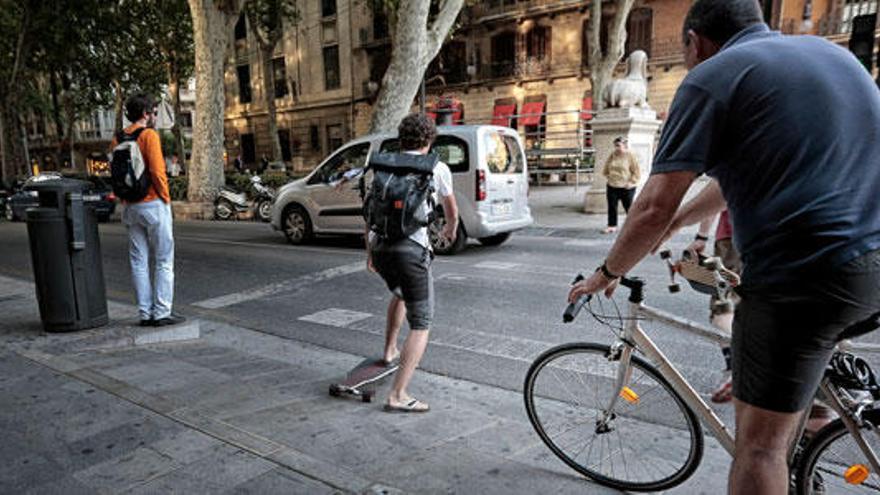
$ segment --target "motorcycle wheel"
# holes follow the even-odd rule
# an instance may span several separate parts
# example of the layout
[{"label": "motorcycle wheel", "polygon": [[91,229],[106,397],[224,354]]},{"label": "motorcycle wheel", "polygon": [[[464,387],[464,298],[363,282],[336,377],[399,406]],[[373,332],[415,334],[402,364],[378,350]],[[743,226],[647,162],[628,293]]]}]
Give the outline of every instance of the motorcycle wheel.
[{"label": "motorcycle wheel", "polygon": [[257,215],[258,219],[264,222],[271,222],[272,206],[272,202],[268,200],[264,200],[259,203],[257,207]]},{"label": "motorcycle wheel", "polygon": [[229,220],[233,217],[235,213],[235,209],[231,202],[225,199],[220,199],[217,203],[215,207],[215,218],[218,220]]}]

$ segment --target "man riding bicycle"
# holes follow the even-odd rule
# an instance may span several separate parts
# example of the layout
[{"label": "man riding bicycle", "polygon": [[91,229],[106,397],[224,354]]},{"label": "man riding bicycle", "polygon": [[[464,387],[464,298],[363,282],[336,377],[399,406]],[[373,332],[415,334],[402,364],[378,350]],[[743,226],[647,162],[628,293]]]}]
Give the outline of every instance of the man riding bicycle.
[{"label": "man riding bicycle", "polygon": [[[818,37],[786,36],[768,31],[757,0],[696,0],[682,27],[685,59],[690,71],[676,93],[654,162],[651,177],[637,199],[617,241],[597,272],[571,289],[568,301],[603,290],[610,296],[619,277],[680,228],[728,208],[736,235],[734,240],[744,265],[732,338],[733,393],[736,411],[736,453],[728,484],[732,493],[786,493],[788,486],[786,454],[843,328],[880,310],[880,93],[868,73],[848,51]],[[692,201],[678,212],[681,200],[695,178],[704,172],[715,179]]]}]

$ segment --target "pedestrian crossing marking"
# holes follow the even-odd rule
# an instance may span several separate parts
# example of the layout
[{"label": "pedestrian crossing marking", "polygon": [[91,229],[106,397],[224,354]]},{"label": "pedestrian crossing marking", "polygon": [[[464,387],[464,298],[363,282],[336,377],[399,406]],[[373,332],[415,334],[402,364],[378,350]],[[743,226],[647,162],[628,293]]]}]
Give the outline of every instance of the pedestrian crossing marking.
[{"label": "pedestrian crossing marking", "polygon": [[334,267],[318,272],[301,276],[285,281],[200,301],[191,305],[209,309],[216,309],[262,298],[273,295],[305,288],[311,285],[338,277],[366,270],[366,264],[362,261]]},{"label": "pedestrian crossing marking", "polygon": [[490,269],[501,270],[513,270],[521,266],[519,263],[502,262],[490,261],[484,261],[473,266],[476,268]]},{"label": "pedestrian crossing marking", "polygon": [[606,246],[610,244],[610,241],[601,240],[595,239],[578,239],[576,240],[571,240],[564,243],[565,246],[584,247],[593,247]]},{"label": "pedestrian crossing marking", "polygon": [[370,318],[373,314],[337,308],[330,308],[312,314],[300,317],[298,320],[338,327],[344,327],[365,319]]}]

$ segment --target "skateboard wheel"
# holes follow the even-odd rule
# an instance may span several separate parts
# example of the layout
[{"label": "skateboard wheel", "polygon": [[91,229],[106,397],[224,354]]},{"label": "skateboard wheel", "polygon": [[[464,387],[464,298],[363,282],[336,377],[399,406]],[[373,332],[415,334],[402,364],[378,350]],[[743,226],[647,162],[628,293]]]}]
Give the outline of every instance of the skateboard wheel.
[{"label": "skateboard wheel", "polygon": [[361,397],[362,402],[369,403],[371,403],[374,395],[374,392],[369,391],[371,392],[364,392],[362,396]]},{"label": "skateboard wheel", "polygon": [[680,285],[676,283],[672,284],[671,283],[668,287],[669,292],[672,293],[678,293],[682,290],[681,289]]},{"label": "skateboard wheel", "polygon": [[669,249],[665,249],[660,252],[659,255],[662,260],[666,260],[671,258],[672,257],[672,253]]},{"label": "skateboard wheel", "polygon": [[338,388],[333,385],[332,384],[329,388],[329,395],[333,396],[334,397],[338,397],[342,394],[341,393]]}]

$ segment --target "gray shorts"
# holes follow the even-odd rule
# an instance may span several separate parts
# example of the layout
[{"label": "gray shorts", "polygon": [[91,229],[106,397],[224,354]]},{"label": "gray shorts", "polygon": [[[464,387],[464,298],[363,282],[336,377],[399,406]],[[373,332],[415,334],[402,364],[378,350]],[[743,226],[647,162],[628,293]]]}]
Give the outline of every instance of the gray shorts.
[{"label": "gray shorts", "polygon": [[777,412],[795,412],[805,409],[810,404],[837,342],[850,336],[843,333],[847,327],[868,317],[880,310],[880,251],[874,251],[838,267],[806,277],[800,283],[781,286],[738,288],[742,299],[736,308],[732,335],[732,372],[734,397],[751,405]]},{"label": "gray shorts", "polygon": [[434,309],[434,292],[431,265],[433,255],[429,250],[410,239],[406,239],[392,243],[377,242],[372,251],[373,264],[388,286],[389,290],[404,301],[407,311],[407,319],[411,330],[428,330],[432,324]]}]

